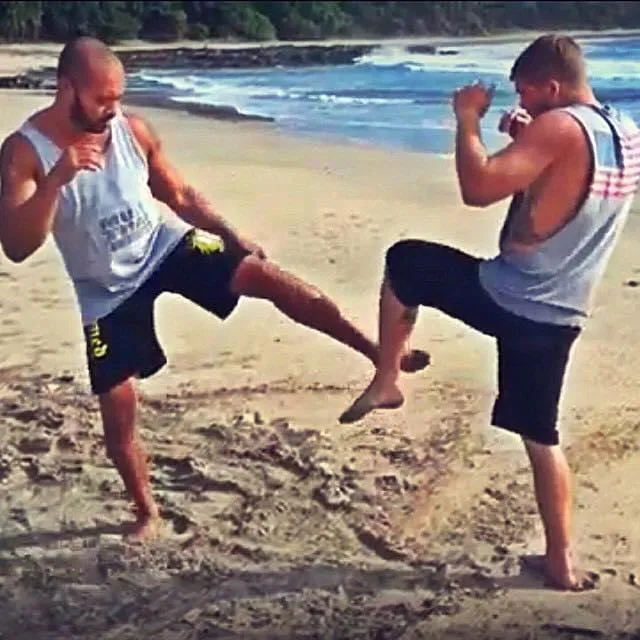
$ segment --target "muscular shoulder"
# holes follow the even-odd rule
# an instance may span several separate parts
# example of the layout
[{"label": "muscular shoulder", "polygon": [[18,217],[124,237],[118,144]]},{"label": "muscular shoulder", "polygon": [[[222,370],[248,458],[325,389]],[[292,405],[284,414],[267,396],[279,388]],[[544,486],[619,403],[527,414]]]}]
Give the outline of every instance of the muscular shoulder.
[{"label": "muscular shoulder", "polygon": [[523,132],[527,142],[555,149],[559,153],[574,152],[585,147],[586,142],[584,134],[580,125],[574,117],[564,110],[554,109],[540,115]]},{"label": "muscular shoulder", "polygon": [[139,115],[131,112],[127,112],[124,114],[131,131],[137,141],[148,157],[160,149],[160,141],[156,133],[148,121],[143,118]]},{"label": "muscular shoulder", "polygon": [[14,132],[7,137],[3,142],[0,148],[0,174],[4,183],[12,178],[37,178],[41,173],[41,167],[34,149],[29,141],[20,132]]}]

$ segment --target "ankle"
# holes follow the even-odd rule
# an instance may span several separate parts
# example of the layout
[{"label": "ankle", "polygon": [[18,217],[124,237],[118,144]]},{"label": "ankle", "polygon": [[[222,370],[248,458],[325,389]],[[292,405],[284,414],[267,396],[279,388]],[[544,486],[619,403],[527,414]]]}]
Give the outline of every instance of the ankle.
[{"label": "ankle", "polygon": [[136,512],[138,520],[151,520],[155,519],[159,517],[159,510],[157,505],[151,500],[146,501],[142,504],[137,505]]},{"label": "ankle", "polygon": [[547,545],[546,554],[547,558],[552,561],[556,560],[565,561],[571,561],[573,554],[572,549],[570,545],[552,545],[554,546]]},{"label": "ankle", "polygon": [[397,386],[400,371],[399,367],[386,367],[383,369],[377,369],[372,383],[377,387],[382,388],[394,387]]}]

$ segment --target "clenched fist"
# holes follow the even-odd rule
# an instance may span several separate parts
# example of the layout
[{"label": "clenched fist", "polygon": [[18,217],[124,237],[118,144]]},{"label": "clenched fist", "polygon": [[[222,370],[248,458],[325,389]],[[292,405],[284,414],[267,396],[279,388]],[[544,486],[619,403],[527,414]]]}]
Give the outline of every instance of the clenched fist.
[{"label": "clenched fist", "polygon": [[499,132],[508,134],[512,139],[516,139],[524,129],[527,126],[532,122],[532,116],[526,111],[520,107],[504,113],[501,118],[498,126]]},{"label": "clenched fist", "polygon": [[77,144],[66,148],[52,169],[50,175],[55,181],[58,186],[62,187],[71,181],[82,170],[96,171],[101,170],[104,166],[104,160],[103,145],[92,142],[81,142]]}]

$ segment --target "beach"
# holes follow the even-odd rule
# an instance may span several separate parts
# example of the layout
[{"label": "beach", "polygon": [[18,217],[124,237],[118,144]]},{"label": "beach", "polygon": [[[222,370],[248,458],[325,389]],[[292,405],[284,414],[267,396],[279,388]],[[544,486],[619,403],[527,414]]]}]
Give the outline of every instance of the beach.
[{"label": "beach", "polygon": [[[176,640],[186,638],[640,638],[640,504],[634,482],[640,467],[640,343],[636,318],[640,297],[640,221],[637,204],[597,294],[594,316],[573,351],[562,407],[562,436],[576,480],[576,547],[580,564],[600,575],[600,589],[585,594],[560,594],[545,588],[540,578],[520,571],[519,555],[544,551],[527,460],[518,439],[488,426],[496,375],[494,342],[432,310],[422,310],[411,345],[429,350],[433,364],[420,374],[402,377],[408,403],[399,411],[375,413],[359,424],[341,427],[336,418],[368,381],[372,368],[362,357],[321,335],[294,324],[265,302],[244,300],[224,324],[185,301],[167,295],[157,305],[157,328],[170,364],[158,375],[141,383],[141,431],[152,461],[152,474],[166,529],[163,539],[144,547],[125,545],[117,533],[119,523],[131,516],[119,479],[105,455],[96,400],[89,394],[80,324],[71,287],[51,242],[20,266],[0,257],[0,402],[4,426],[0,440],[0,613],[0,638],[99,638]],[[385,249],[400,238],[418,237],[452,244],[483,257],[494,254],[507,203],[476,211],[461,205],[452,159],[429,154],[289,136],[266,124],[221,122],[175,111],[137,107],[158,132],[173,163],[245,234],[263,245],[271,259],[324,290],[370,336],[376,333],[378,292]],[[22,91],[3,91],[0,136],[5,137],[50,97]],[[26,67],[14,50],[0,54],[0,68],[16,73]]]}]

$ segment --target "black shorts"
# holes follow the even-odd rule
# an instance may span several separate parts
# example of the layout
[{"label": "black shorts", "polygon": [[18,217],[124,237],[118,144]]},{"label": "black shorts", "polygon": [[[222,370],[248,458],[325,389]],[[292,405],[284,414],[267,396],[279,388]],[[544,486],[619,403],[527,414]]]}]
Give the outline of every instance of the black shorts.
[{"label": "black shorts", "polygon": [[398,299],[408,307],[426,306],[435,308],[479,331],[497,339],[498,361],[498,395],[492,412],[492,424],[544,445],[556,445],[560,441],[557,429],[558,408],[566,368],[572,346],[581,331],[578,327],[539,323],[511,313],[493,301],[481,284],[479,273],[480,259],[447,246],[416,240],[400,241],[388,250],[386,258],[386,276],[391,287]]},{"label": "black shorts", "polygon": [[148,280],[130,297],[110,314],[94,323],[84,327],[90,381],[93,394],[103,394],[133,376],[140,378],[149,377],[161,369],[167,361],[156,335],[154,319],[154,303],[160,294],[167,292],[181,295],[222,319],[227,318],[237,305],[239,297],[231,291],[230,285],[234,272],[245,255],[232,255],[224,250],[223,244],[218,240],[199,236],[191,229]]}]

